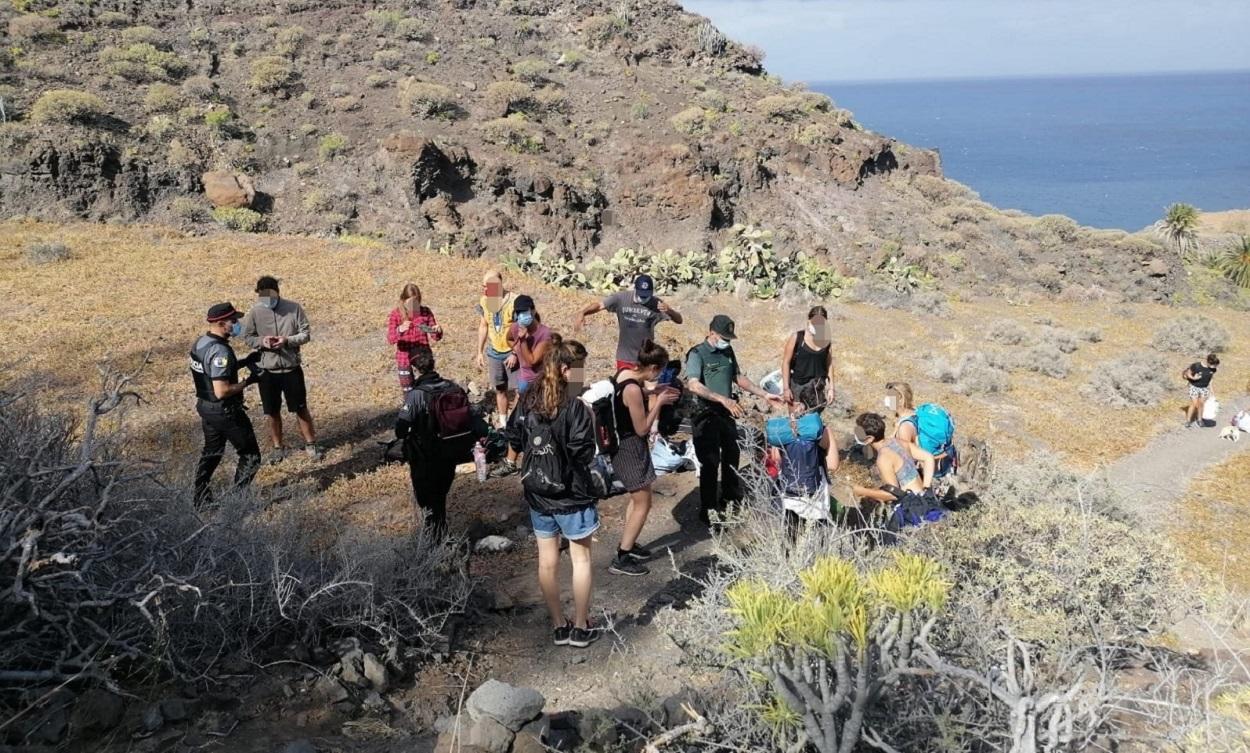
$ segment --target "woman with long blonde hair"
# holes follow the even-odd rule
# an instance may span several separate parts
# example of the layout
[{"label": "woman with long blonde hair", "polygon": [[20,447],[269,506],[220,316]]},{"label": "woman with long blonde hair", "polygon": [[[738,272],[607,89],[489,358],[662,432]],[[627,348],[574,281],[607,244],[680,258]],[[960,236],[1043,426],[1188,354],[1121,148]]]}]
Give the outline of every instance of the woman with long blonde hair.
[{"label": "woman with long blonde hair", "polygon": [[[591,410],[579,397],[587,352],[580,342],[571,340],[554,343],[545,356],[542,371],[526,392],[508,427],[510,447],[524,457],[521,470],[522,485],[538,547],[538,574],[540,587],[549,612],[555,645],[587,646],[598,638],[598,630],[590,623],[589,610],[592,588],[591,550],[592,536],[600,526],[596,497],[589,474],[597,453]],[[558,581],[561,536],[570,542],[569,551],[573,567],[572,584],[574,612],[572,620],[565,618]]]},{"label": "woman with long blonde hair", "polygon": [[408,283],[401,289],[399,306],[391,311],[387,323],[387,342],[396,348],[395,357],[398,378],[402,389],[405,393],[412,389],[413,382],[411,362],[411,354],[414,349],[429,346],[443,338],[443,329],[438,323],[431,309],[423,305],[421,289],[414,283]]}]

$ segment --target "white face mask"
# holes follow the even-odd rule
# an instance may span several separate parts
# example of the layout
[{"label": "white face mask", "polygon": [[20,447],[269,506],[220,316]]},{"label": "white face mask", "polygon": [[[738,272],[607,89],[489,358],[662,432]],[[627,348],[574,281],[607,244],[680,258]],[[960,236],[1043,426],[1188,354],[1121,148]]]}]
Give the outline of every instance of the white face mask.
[{"label": "white face mask", "polygon": [[889,410],[894,411],[897,409],[897,396],[889,395],[884,398],[883,403]]}]

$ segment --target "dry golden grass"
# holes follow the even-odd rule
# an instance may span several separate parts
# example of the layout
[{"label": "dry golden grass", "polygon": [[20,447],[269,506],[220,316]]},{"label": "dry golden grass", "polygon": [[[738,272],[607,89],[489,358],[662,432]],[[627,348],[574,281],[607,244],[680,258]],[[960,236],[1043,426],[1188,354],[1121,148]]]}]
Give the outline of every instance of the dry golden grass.
[{"label": "dry golden grass", "polygon": [[1204,233],[1234,233],[1244,235],[1250,235],[1250,210],[1229,210],[1231,211],[1202,213],[1201,218],[1200,230]]},{"label": "dry golden grass", "polygon": [[1201,570],[1204,576],[1222,583],[1233,592],[1245,593],[1250,573],[1250,556],[1245,547],[1250,538],[1250,499],[1245,491],[1250,487],[1250,462],[1243,456],[1233,456],[1222,464],[1210,467],[1196,477],[1179,507],[1177,519],[1169,532],[1180,551]]},{"label": "dry golden grass", "polygon": [[[159,227],[11,222],[0,224],[0,315],[5,319],[3,359],[13,380],[36,385],[48,406],[77,407],[96,381],[95,365],[106,359],[130,368],[150,349],[154,359],[139,386],[149,404],[130,417],[134,451],[164,459],[180,471],[191,464],[201,444],[185,357],[210,304],[227,298],[242,308],[251,302],[253,282],[262,273],[283,279],[283,292],[304,305],[313,323],[313,341],[305,350],[311,405],[330,453],[320,468],[299,457],[261,473],[260,484],[312,484],[322,490],[316,503],[335,521],[387,529],[411,524],[408,481],[400,468],[371,471],[361,458],[377,456],[372,437],[387,427],[400,399],[383,324],[404,282],[417,281],[449,336],[435,348],[443,374],[464,381],[477,378],[472,357],[477,325],[474,310],[486,261],[446,257],[421,251],[295,237],[237,234],[190,237]],[[919,401],[936,400],[951,408],[962,435],[990,438],[1000,457],[1023,457],[1038,450],[1055,450],[1083,469],[1113,460],[1144,445],[1159,431],[1179,424],[1182,393],[1179,375],[1174,399],[1151,409],[1114,409],[1085,403],[1078,390],[1102,362],[1147,345],[1158,323],[1178,313],[1164,306],[1051,303],[1017,307],[998,302],[954,303],[950,319],[925,319],[909,313],[859,305],[839,306],[834,323],[840,389],[850,394],[859,410],[880,410],[883,387],[888,380],[910,380]],[[926,354],[1002,348],[982,341],[982,333],[996,319],[1010,318],[1029,326],[1042,316],[1069,330],[1099,326],[1106,340],[1080,346],[1066,381],[1015,371],[1010,392],[988,397],[960,397],[927,376]],[[673,301],[687,316],[684,325],[663,324],[658,333],[676,358],[705,335],[705,323],[718,311],[732,312],[739,324],[738,356],[754,379],[777,367],[784,338],[804,324],[806,307],[781,310],[776,303],[719,298]],[[534,295],[547,323],[569,336],[576,309],[593,297],[509,275],[509,288]],[[588,372],[599,378],[610,375],[617,326],[611,315],[592,316],[581,338],[592,352]],[[1234,349],[1226,355],[1220,376],[1250,373],[1250,358],[1235,346],[1250,336],[1250,324],[1243,316],[1213,308],[1202,313],[1220,320],[1233,334]],[[24,247],[37,241],[64,241],[74,252],[69,261],[39,267],[25,260]],[[1176,375],[1190,358],[1169,356]],[[252,414],[261,435],[259,410]]]}]

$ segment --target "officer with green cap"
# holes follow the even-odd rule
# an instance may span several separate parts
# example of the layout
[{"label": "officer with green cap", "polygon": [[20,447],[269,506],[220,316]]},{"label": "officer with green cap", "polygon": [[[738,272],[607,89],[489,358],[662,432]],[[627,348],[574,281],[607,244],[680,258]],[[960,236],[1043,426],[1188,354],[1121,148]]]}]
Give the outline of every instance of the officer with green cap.
[{"label": "officer with green cap", "polygon": [[240,336],[242,314],[229,303],[218,303],[209,308],[207,315],[208,331],[195,342],[190,354],[190,367],[197,398],[197,412],[201,419],[204,442],[194,481],[194,502],[198,506],[210,500],[209,483],[222,458],[227,443],[234,447],[238,460],[234,481],[235,488],[245,487],[251,483],[260,466],[261,455],[253,428],[244,408],[243,393],[247,387],[259,381],[260,373],[255,370],[241,382],[238,373],[241,366],[252,368],[258,354],[254,354],[240,361],[229,344],[229,338]]},{"label": "officer with green cap", "polygon": [[708,525],[710,510],[724,514],[728,502],[741,501],[742,493],[738,469],[740,457],[736,419],[744,415],[743,407],[737,402],[735,388],[771,401],[782,402],[780,397],[767,393],[740,371],[732,345],[736,338],[734,321],[728,315],[718,314],[712,319],[706,339],[688,352],[686,363],[687,388],[698,398],[692,418],[692,434],[696,455],[700,464],[699,481],[701,503],[699,520]]}]

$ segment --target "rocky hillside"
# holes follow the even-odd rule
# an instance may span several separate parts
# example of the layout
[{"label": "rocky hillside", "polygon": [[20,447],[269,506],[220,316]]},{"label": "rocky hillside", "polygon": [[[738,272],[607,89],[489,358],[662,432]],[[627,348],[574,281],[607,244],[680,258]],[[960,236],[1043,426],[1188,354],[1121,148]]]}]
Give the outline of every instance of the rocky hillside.
[{"label": "rocky hillside", "polygon": [[170,222],[196,227],[375,236],[388,242],[426,244],[466,255],[516,253],[541,242],[574,260],[629,249],[717,249],[733,224],[750,223],[773,230],[780,250],[816,252],[849,277],[913,276],[973,292],[1139,300],[1165,300],[1178,292],[1182,276],[1172,254],[1153,242],[1122,233],[1087,230],[1062,217],[1035,218],[999,211],[941,175],[938,155],[866,131],[829,99],[764,74],[761,52],[732,43],[704,19],[667,0],[378,0],[15,0],[0,7],[0,100],[0,216]]}]

